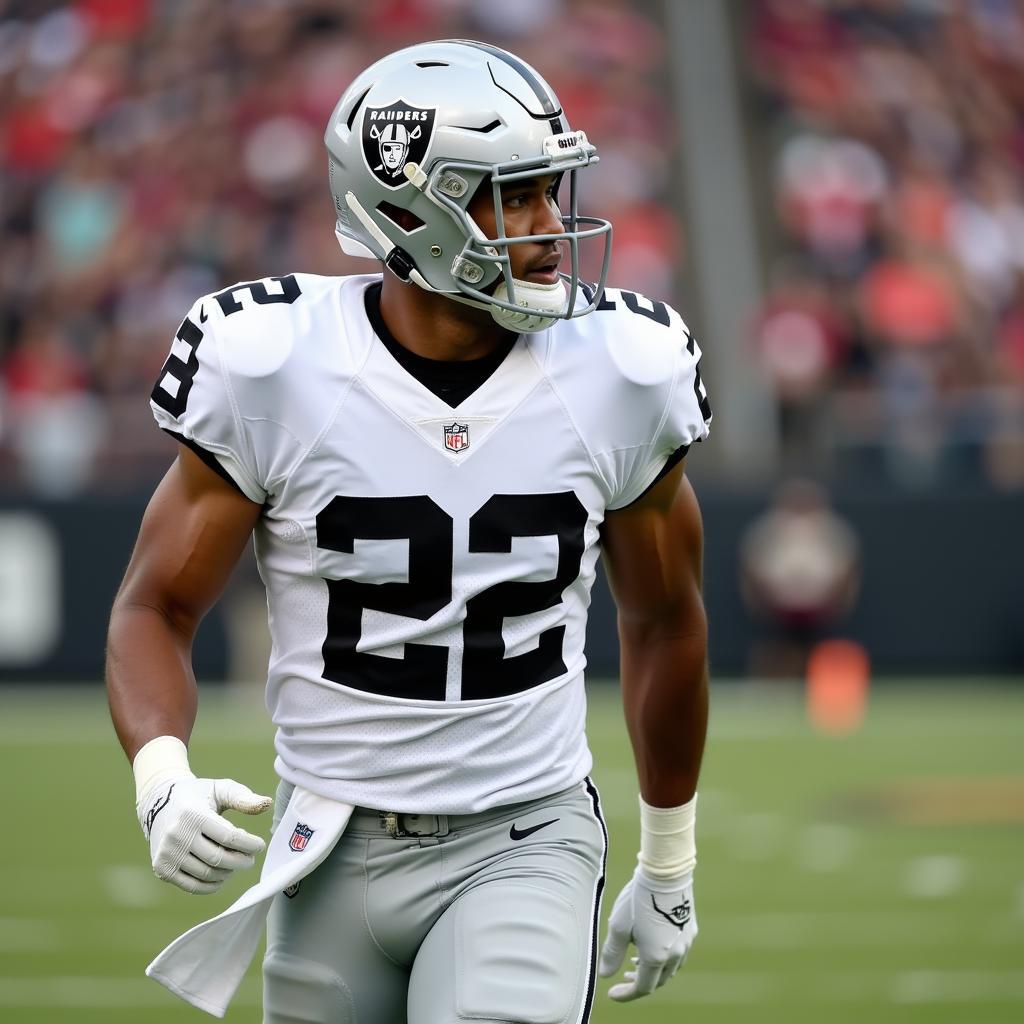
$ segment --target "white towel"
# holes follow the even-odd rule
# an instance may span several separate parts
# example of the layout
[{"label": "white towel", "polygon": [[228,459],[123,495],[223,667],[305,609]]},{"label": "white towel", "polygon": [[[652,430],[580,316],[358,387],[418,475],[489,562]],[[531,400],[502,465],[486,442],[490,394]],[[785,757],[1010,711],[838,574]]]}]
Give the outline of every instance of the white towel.
[{"label": "white towel", "polygon": [[185,932],[164,949],[146,969],[146,974],[189,1003],[217,1017],[223,1017],[259,945],[272,898],[313,871],[331,851],[345,829],[354,807],[320,797],[296,786],[284,814],[269,843],[259,882],[251,887],[225,911]]}]

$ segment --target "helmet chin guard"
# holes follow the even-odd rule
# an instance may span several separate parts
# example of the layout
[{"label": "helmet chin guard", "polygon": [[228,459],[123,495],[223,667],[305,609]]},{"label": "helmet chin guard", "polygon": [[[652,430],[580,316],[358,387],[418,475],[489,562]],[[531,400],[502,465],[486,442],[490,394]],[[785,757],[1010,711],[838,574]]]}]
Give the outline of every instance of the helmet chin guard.
[{"label": "helmet chin guard", "polygon": [[508,302],[508,291],[506,283],[502,281],[493,294],[490,309],[493,319],[505,329],[519,333],[533,333],[546,330],[565,312],[567,301],[565,283],[560,280],[548,285],[513,279],[519,312],[512,311],[504,304]]},{"label": "helmet chin guard", "polygon": [[[600,303],[610,262],[611,224],[606,220],[578,215],[576,173],[599,159],[585,132],[570,130],[555,95],[536,71],[513,55],[487,44],[462,39],[420,44],[388,56],[365,71],[348,87],[331,116],[325,136],[339,242],[347,254],[378,259],[402,280],[463,303],[487,309],[502,328],[519,332],[543,331],[556,320],[585,315]],[[508,237],[503,220],[502,185],[547,175],[569,181],[569,203],[561,232]],[[570,258],[568,272],[550,285],[513,278],[509,246],[524,243],[566,246]],[[601,239],[603,250],[601,276],[596,286],[581,287],[579,249],[581,240]],[[490,184],[498,238],[486,238],[467,211],[472,197]]]}]

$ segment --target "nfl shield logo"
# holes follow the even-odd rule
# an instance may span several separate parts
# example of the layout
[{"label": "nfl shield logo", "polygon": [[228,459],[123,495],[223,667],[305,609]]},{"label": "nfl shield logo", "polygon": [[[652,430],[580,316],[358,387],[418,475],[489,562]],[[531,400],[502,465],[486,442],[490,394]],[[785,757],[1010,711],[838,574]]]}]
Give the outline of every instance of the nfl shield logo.
[{"label": "nfl shield logo", "polygon": [[445,444],[446,449],[456,452],[460,452],[469,447],[468,425],[461,425],[456,422],[452,424],[444,426]]},{"label": "nfl shield logo", "polygon": [[303,823],[297,823],[289,841],[289,847],[292,851],[301,852],[305,849],[314,833],[315,832]]}]

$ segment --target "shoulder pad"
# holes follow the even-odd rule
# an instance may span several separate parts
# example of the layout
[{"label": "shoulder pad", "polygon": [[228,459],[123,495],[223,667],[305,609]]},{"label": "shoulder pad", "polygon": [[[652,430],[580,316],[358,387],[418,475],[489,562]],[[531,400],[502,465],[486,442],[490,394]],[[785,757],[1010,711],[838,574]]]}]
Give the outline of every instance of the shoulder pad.
[{"label": "shoulder pad", "polygon": [[578,342],[570,345],[579,357],[590,362],[607,360],[614,375],[641,387],[657,386],[671,381],[678,365],[681,350],[685,348],[693,355],[693,339],[682,317],[669,305],[634,292],[616,288],[606,288],[600,303],[593,312],[579,319],[566,322],[569,332],[578,334]]},{"label": "shoulder pad", "polygon": [[240,378],[269,376],[278,370],[288,358],[294,342],[294,334],[289,323],[292,305],[303,295],[303,290],[295,274],[249,282],[238,282],[216,293],[206,296],[198,302],[198,326],[203,330],[208,321],[215,327],[220,343],[220,355],[227,373]]}]

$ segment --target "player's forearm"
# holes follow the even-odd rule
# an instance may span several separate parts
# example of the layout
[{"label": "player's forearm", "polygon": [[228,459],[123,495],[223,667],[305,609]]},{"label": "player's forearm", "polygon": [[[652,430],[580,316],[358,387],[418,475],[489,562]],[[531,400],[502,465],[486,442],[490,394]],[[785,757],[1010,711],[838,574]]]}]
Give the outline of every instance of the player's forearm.
[{"label": "player's forearm", "polygon": [[130,761],[145,743],[157,736],[173,735],[187,742],[196,717],[197,705],[197,688],[191,665],[191,634],[174,625],[168,616],[156,607],[120,598],[113,607],[108,636],[106,680],[111,716],[122,747]]},{"label": "player's forearm", "polygon": [[641,628],[620,626],[623,701],[626,719],[633,747],[641,793],[646,802],[657,807],[674,807],[687,803],[695,794],[705,741],[708,715],[708,679],[706,655],[706,631],[702,622],[698,627]]}]

